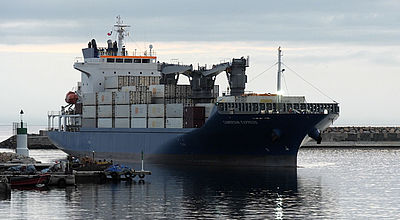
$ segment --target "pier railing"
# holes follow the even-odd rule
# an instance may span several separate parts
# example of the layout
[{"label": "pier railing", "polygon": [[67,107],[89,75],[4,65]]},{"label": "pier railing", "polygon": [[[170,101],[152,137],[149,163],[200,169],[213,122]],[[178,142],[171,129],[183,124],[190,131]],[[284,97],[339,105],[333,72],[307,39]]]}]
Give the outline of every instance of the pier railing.
[{"label": "pier railing", "polygon": [[217,104],[219,112],[227,114],[326,114],[339,113],[339,103],[240,103],[221,102]]}]

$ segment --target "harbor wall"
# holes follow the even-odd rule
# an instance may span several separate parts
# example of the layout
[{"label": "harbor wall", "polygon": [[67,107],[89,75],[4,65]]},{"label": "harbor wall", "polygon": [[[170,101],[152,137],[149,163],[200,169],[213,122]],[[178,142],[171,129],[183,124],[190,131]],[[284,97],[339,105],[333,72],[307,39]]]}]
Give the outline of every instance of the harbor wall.
[{"label": "harbor wall", "polygon": [[301,147],[400,147],[400,127],[349,127],[330,127],[323,131],[322,136],[322,144],[317,144],[314,140],[310,140]]},{"label": "harbor wall", "polygon": [[[28,134],[28,149],[57,149],[55,145],[52,144],[47,136],[46,131],[40,131],[40,133],[38,134]],[[15,149],[16,147],[16,135],[14,135],[9,138],[1,142],[0,143],[0,148],[6,148]]]}]

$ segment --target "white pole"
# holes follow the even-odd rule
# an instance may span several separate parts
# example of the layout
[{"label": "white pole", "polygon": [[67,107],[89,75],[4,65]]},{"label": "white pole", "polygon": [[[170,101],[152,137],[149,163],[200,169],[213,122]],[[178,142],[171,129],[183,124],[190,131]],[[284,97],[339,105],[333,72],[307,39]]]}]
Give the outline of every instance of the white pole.
[{"label": "white pole", "polygon": [[48,128],[49,132],[51,128],[51,117],[52,116],[48,115]]},{"label": "white pole", "polygon": [[141,163],[142,167],[141,170],[144,171],[144,163],[143,154],[143,150],[141,153]]},{"label": "white pole", "polygon": [[62,124],[62,115],[59,115],[59,124],[58,122],[59,129],[57,130],[61,131],[62,129],[61,130]]},{"label": "white pole", "polygon": [[281,49],[279,46],[278,51],[278,67],[277,82],[277,92],[279,96],[281,93],[281,72],[282,74],[281,65]]},{"label": "white pole", "polygon": [[63,118],[63,123],[64,127],[63,125],[63,131],[66,131],[68,129],[66,128],[67,122],[66,124],[67,120],[67,118],[65,115]]}]

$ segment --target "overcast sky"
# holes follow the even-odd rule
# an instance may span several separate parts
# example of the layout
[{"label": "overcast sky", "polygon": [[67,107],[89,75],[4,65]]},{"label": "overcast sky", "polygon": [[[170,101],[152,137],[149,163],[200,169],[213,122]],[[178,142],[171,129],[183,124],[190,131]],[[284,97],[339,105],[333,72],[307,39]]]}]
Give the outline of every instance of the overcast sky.
[{"label": "overcast sky", "polygon": [[[258,92],[276,92],[276,67],[253,79],[276,62],[278,45],[284,49],[283,63],[325,93],[329,98],[321,94],[287,69],[285,75],[287,95],[305,95],[308,101],[330,101],[330,97],[341,104],[341,116],[335,125],[400,125],[400,116],[398,116],[400,87],[400,0],[368,1],[364,0],[331,1],[325,0],[269,1],[264,0],[256,1],[131,1],[63,1],[24,1],[14,0],[2,5],[0,16],[0,62],[1,66],[0,95],[1,107],[0,124],[9,124],[18,119],[19,109],[24,108],[26,120],[31,124],[46,125],[48,110],[59,110],[59,106],[64,104],[64,96],[79,80],[81,74],[72,68],[75,57],[81,56],[81,48],[85,47],[90,39],[96,38],[99,46],[104,46],[116,16],[120,14],[124,22],[131,25],[127,46],[128,50],[144,51],[152,43],[160,61],[168,62],[172,59],[177,59],[186,64],[211,64],[235,57],[250,56],[250,67],[247,72],[249,80],[246,90]],[[220,90],[225,90],[227,85],[225,74],[221,74],[216,81],[221,85]]]}]

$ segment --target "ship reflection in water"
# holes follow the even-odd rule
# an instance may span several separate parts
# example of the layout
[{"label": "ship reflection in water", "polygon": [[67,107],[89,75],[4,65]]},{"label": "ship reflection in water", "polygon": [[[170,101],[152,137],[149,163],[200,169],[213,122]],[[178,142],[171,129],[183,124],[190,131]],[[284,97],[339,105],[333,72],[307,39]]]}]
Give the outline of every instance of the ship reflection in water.
[{"label": "ship reflection in water", "polygon": [[248,170],[244,169],[219,169],[207,167],[188,167],[184,168],[170,167],[152,167],[153,177],[143,184],[116,184],[107,189],[106,185],[85,185],[79,186],[81,199],[80,204],[81,208],[87,210],[94,210],[83,217],[91,217],[100,218],[107,213],[111,213],[117,218],[144,216],[151,218],[156,216],[161,217],[173,218],[178,216],[184,218],[253,218],[275,218],[283,217],[288,208],[296,213],[303,203],[301,198],[307,198],[317,201],[316,196],[312,195],[306,196],[299,196],[296,169]]},{"label": "ship reflection in water", "polygon": [[76,189],[72,187],[65,189],[53,189],[47,192],[27,191],[19,191],[14,193],[10,201],[14,204],[7,210],[2,209],[0,214],[10,213],[10,209],[14,218],[33,218],[38,217],[52,219],[56,218],[81,219],[91,218],[98,219],[149,218],[211,218],[237,219],[246,218],[260,218],[265,219],[318,215],[318,209],[310,209],[310,207],[318,207],[321,200],[321,190],[316,190],[318,182],[306,184],[313,187],[310,189],[299,187],[296,169],[262,169],[258,170],[252,169],[221,169],[206,167],[184,167],[186,168],[152,166],[153,175],[144,183],[134,182],[130,184],[125,183],[97,185],[93,184],[78,185]]}]

